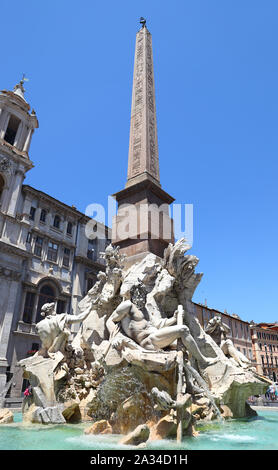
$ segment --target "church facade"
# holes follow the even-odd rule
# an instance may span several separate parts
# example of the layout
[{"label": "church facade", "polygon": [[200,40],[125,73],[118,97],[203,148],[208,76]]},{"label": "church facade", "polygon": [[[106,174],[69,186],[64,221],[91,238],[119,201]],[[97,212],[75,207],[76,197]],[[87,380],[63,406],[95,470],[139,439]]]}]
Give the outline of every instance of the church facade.
[{"label": "church facade", "polygon": [[40,313],[43,303],[55,302],[57,313],[78,313],[78,303],[95,282],[98,271],[104,269],[104,262],[100,255],[110,242],[110,230],[103,225],[104,239],[88,239],[85,232],[86,225],[91,219],[86,215],[43,192],[23,183],[27,172],[34,166],[28,155],[33,132],[38,128],[38,121],[34,110],[30,111],[30,105],[25,101],[23,80],[11,91],[3,90],[0,94],[0,398],[3,391],[10,403],[21,397],[24,384],[21,371],[16,365],[19,360],[32,354],[39,348],[39,341],[35,327],[37,322],[41,319]]}]

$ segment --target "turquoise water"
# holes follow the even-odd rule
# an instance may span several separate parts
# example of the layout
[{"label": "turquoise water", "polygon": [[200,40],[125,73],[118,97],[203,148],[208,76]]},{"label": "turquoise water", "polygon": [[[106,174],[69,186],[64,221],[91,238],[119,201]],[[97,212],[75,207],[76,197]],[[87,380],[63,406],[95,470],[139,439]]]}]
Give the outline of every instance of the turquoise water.
[{"label": "turquoise water", "polygon": [[[199,450],[259,450],[263,449],[268,450],[278,449],[278,411],[264,410],[258,412],[258,417],[250,419],[231,420],[221,424],[217,422],[199,426],[200,435],[195,438],[185,438],[181,445],[177,445],[174,439],[157,441],[147,446],[147,449],[174,450],[182,449]],[[40,426],[42,425],[26,425],[21,422],[21,414],[17,413],[14,417],[15,423],[0,426],[0,450],[30,450],[35,449],[42,450],[46,449],[61,450],[73,449],[80,450],[105,450],[126,449],[132,447],[119,445],[120,435],[106,435],[102,436],[84,435],[84,429],[90,424]]]}]

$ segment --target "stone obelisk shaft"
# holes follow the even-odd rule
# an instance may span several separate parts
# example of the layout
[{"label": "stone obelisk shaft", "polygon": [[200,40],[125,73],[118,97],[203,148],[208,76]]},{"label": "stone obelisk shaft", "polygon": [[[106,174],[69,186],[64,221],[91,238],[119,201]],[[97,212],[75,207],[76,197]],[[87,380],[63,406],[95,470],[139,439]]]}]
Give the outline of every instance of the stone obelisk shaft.
[{"label": "stone obelisk shaft", "polygon": [[174,241],[174,231],[173,222],[169,214],[169,205],[175,200],[164,191],[160,185],[155,96],[153,65],[152,42],[151,35],[144,23],[143,27],[137,33],[136,40],[133,83],[128,166],[128,178],[124,189],[114,194],[118,204],[117,216],[113,219],[112,230],[112,243],[120,247],[121,252],[127,255],[130,264],[138,261],[150,252],[162,258],[165,250],[169,243]]},{"label": "stone obelisk shaft", "polygon": [[125,187],[127,187],[145,179],[149,179],[160,186],[158,149],[155,96],[152,44],[152,37],[146,26],[139,30],[136,37],[132,99],[129,150],[128,167],[128,179]]}]

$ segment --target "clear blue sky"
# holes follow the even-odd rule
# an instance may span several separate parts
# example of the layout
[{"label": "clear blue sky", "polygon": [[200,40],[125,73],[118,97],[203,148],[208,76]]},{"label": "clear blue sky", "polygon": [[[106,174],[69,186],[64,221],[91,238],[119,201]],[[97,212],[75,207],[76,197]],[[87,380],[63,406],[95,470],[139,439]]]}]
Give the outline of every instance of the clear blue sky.
[{"label": "clear blue sky", "polygon": [[205,273],[193,299],[200,303],[207,299],[208,306],[240,315],[245,320],[278,321],[277,256],[278,224],[277,220],[278,80],[278,0],[259,1],[255,0],[131,0],[105,1],[88,0],[12,1],[1,0],[1,26],[2,48],[0,89],[11,89],[24,71],[30,80],[26,85],[26,97],[37,113],[40,125],[33,139],[30,155],[35,167],[28,175],[25,182],[84,212],[88,203],[97,202],[106,205],[107,196],[123,188],[126,181],[134,49],[139,16],[145,16],[153,39],[161,181],[165,190],[175,197],[177,202],[194,204],[194,243],[191,251],[200,258],[199,270]]}]

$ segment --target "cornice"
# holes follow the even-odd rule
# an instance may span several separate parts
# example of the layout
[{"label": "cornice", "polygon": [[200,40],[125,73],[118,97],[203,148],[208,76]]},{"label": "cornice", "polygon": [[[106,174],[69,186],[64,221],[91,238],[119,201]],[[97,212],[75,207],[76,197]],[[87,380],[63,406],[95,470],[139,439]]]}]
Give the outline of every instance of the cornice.
[{"label": "cornice", "polygon": [[23,184],[22,189],[25,194],[29,193],[36,196],[37,197],[42,201],[47,201],[48,205],[50,205],[58,209],[58,211],[63,211],[64,214],[65,209],[66,209],[68,213],[72,215],[73,217],[81,222],[87,223],[88,221],[92,219],[84,214],[62,202],[43,192],[32,187],[28,185],[24,185]]},{"label": "cornice", "polygon": [[32,254],[20,248],[2,241],[0,239],[0,252],[11,253],[23,258],[31,258],[32,256]]},{"label": "cornice", "polygon": [[1,153],[5,154],[10,157],[11,157],[18,163],[24,164],[26,166],[30,169],[34,167],[34,165],[32,161],[31,161],[27,152],[24,152],[19,150],[15,147],[7,142],[3,139],[0,139],[0,147]]}]

